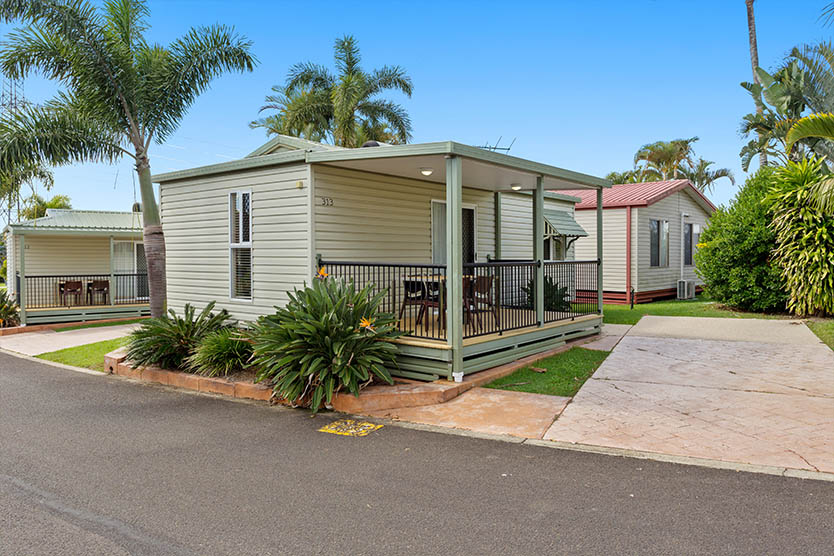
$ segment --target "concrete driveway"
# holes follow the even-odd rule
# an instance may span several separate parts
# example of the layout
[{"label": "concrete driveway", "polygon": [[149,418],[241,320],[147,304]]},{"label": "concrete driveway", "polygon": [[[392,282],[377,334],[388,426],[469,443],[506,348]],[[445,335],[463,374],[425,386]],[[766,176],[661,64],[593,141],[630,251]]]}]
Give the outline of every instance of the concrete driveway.
[{"label": "concrete driveway", "polygon": [[647,316],[634,326],[543,437],[547,439],[754,464],[834,472],[834,354],[800,321]]},{"label": "concrete driveway", "polygon": [[139,327],[138,322],[133,324],[117,325],[63,331],[45,330],[23,333],[0,337],[0,349],[3,349],[32,356],[63,349],[127,336],[131,331]]}]

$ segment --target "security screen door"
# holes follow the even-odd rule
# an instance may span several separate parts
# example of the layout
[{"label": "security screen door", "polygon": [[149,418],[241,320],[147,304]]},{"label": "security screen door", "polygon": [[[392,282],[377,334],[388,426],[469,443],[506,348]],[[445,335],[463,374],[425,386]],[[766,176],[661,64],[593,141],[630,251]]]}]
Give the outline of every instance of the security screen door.
[{"label": "security screen door", "polygon": [[[432,211],[432,260],[434,264],[447,264],[446,251],[446,203],[441,201],[433,201],[431,207]],[[463,207],[462,212],[462,242],[463,264],[474,263],[476,256],[476,248],[475,209]]]}]

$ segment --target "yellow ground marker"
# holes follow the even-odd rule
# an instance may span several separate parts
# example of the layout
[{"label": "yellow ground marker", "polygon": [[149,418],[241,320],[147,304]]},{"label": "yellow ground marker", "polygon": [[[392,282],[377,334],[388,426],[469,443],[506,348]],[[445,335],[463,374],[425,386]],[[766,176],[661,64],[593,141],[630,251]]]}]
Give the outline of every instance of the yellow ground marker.
[{"label": "yellow ground marker", "polygon": [[338,435],[358,437],[366,436],[370,433],[383,427],[383,425],[362,421],[358,421],[351,419],[341,419],[332,422],[317,430],[320,432],[324,432]]}]

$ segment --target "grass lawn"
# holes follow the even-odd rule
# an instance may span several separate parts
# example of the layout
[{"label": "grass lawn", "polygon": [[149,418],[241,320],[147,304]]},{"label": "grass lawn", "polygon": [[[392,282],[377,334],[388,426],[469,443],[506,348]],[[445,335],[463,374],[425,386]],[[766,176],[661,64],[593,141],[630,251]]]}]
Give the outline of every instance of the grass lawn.
[{"label": "grass lawn", "polygon": [[827,345],[834,351],[834,319],[826,319],[824,320],[816,320],[807,322],[808,327]]},{"label": "grass lawn", "polygon": [[528,367],[523,368],[507,376],[486,385],[484,387],[507,390],[562,396],[573,396],[606,358],[609,352],[591,350],[575,347],[569,350],[539,361],[533,364],[534,367],[548,369],[544,374],[532,370]]},{"label": "grass lawn", "polygon": [[140,318],[136,318],[132,319],[109,322],[92,322],[56,329],[57,332],[62,332],[81,329],[103,327],[138,323],[148,319]]},{"label": "grass lawn", "polygon": [[104,371],[104,355],[114,350],[127,344],[129,338],[125,337],[113,339],[64,349],[39,355],[37,357],[42,359],[78,367],[86,368],[102,372]]},{"label": "grass lawn", "polygon": [[636,304],[633,310],[627,305],[604,304],[604,323],[617,324],[636,324],[644,315],[671,316],[711,317],[734,318],[762,318],[766,319],[787,318],[786,315],[751,313],[731,310],[722,306],[703,295],[699,295],[695,300],[681,300],[659,301],[642,304]]}]

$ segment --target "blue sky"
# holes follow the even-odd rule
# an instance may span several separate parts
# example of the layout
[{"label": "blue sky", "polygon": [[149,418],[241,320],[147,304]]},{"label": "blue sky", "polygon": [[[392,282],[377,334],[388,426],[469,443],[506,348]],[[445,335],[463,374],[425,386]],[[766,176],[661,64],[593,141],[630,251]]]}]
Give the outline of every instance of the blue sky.
[{"label": "blue sky", "polygon": [[[158,173],[240,158],[267,140],[263,131],[248,128],[272,85],[282,83],[289,67],[300,60],[332,65],[332,43],[337,36],[352,34],[358,38],[366,70],[387,64],[404,66],[414,80],[414,97],[389,94],[408,109],[414,126],[414,142],[452,140],[478,145],[516,139],[510,154],[596,175],[629,168],[639,146],[656,140],[700,136],[695,153],[733,170],[739,183],[744,177],[737,154],[745,141],[738,134],[739,119],[752,109],[752,101],[738,83],[751,78],[744,2],[740,0],[689,1],[670,0],[511,2],[283,2],[152,0],[150,39],[165,44],[186,32],[189,27],[223,22],[252,39],[260,64],[252,74],[222,77],[193,107],[178,132],[165,144],[151,149],[152,170]],[[805,1],[760,0],[756,2],[760,62],[765,68],[775,66],[794,45],[830,38],[832,32],[817,20],[827,0]],[[127,159],[117,166],[81,165],[56,169],[56,184],[51,193],[69,194],[75,208],[128,210],[135,196],[132,166]],[[32,76],[24,82],[28,99],[39,102],[53,95],[57,85]],[[725,204],[738,189],[722,179],[711,198]],[[4,37],[12,26],[0,25]]]}]

